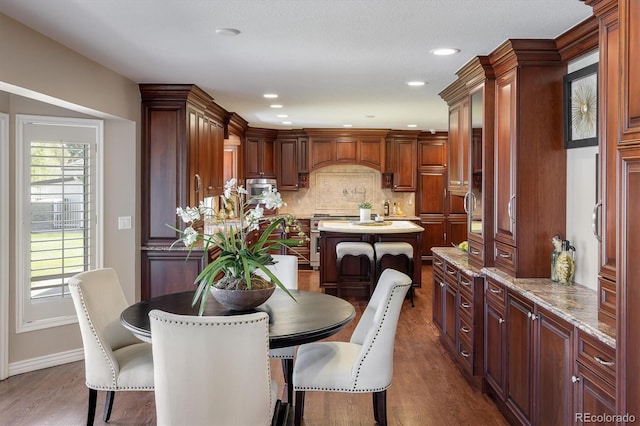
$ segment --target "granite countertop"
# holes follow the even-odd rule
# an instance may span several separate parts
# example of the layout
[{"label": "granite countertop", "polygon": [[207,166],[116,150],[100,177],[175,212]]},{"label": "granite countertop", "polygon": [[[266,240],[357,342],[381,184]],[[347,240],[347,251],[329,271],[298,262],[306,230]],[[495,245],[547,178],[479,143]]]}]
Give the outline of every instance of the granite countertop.
[{"label": "granite countertop", "polygon": [[362,222],[343,220],[320,220],[318,227],[319,231],[346,233],[373,234],[389,234],[412,233],[418,233],[424,231],[424,229],[410,221],[405,220],[376,222]]},{"label": "granite countertop", "polygon": [[496,268],[483,268],[479,270],[468,265],[468,256],[458,248],[438,247],[431,250],[467,273],[475,273],[491,277],[505,286],[512,291],[516,292],[545,309],[557,315],[561,318],[613,348],[616,348],[616,339],[615,328],[598,320],[597,301],[597,291],[578,284],[568,285],[563,285],[552,281],[548,278],[515,278]]}]

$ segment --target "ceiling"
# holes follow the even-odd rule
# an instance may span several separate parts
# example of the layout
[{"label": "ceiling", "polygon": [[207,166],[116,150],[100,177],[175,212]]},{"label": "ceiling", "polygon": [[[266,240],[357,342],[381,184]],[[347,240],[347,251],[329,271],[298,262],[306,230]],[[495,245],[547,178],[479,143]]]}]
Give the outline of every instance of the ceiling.
[{"label": "ceiling", "polygon": [[[447,130],[447,107],[438,94],[455,79],[455,72],[475,56],[488,54],[508,38],[554,38],[593,14],[591,8],[577,0],[0,0],[1,12],[138,83],[195,83],[211,95],[220,106],[241,116],[252,126],[278,129],[295,128],[337,128],[348,125],[358,128],[406,129],[411,123],[421,130]],[[457,55],[440,57],[429,54],[432,49],[445,46],[460,49]],[[235,37],[216,35],[216,29],[237,28],[241,33]],[[428,83],[421,87],[409,87],[406,82],[419,79]],[[264,93],[277,93],[277,100],[265,99]],[[284,105],[281,109],[270,108],[272,102]],[[276,114],[287,114],[288,118],[278,118]]]}]

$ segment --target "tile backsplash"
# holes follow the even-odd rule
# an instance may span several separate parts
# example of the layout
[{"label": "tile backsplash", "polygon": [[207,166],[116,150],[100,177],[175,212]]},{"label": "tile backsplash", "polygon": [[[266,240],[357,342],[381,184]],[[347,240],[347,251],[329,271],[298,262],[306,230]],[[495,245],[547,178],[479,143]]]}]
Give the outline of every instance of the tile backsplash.
[{"label": "tile backsplash", "polygon": [[335,215],[358,215],[358,204],[363,201],[369,201],[373,204],[372,213],[382,215],[385,200],[389,200],[391,207],[394,202],[399,203],[404,214],[408,216],[415,216],[415,193],[394,192],[389,189],[381,189],[381,173],[368,167],[356,165],[331,165],[310,173],[309,180],[309,188],[296,191],[281,191],[282,197],[287,204],[278,210],[282,212],[287,212],[301,216],[311,215],[315,213],[321,213]]}]

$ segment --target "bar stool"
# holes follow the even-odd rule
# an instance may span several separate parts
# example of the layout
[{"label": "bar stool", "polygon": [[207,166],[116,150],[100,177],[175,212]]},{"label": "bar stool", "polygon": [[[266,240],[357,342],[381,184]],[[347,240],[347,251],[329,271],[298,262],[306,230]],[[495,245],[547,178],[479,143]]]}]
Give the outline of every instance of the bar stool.
[{"label": "bar stool", "polygon": [[[414,250],[412,245],[406,242],[376,242],[374,245],[376,261],[376,276],[380,277],[381,271],[382,260],[384,256],[405,256],[405,271],[407,275],[413,279],[413,265],[414,267],[413,256]],[[412,284],[408,292],[412,308],[414,305],[414,288]]]},{"label": "bar stool", "polygon": [[[369,288],[369,297],[373,292],[375,281],[375,256],[373,247],[368,242],[341,242],[336,245],[336,249],[337,289],[337,296],[340,297],[343,289],[348,288],[361,288],[361,286],[347,285],[357,283],[361,284],[363,283],[367,284]],[[342,266],[342,261],[345,256],[366,257],[369,262],[366,275],[343,275]]]}]

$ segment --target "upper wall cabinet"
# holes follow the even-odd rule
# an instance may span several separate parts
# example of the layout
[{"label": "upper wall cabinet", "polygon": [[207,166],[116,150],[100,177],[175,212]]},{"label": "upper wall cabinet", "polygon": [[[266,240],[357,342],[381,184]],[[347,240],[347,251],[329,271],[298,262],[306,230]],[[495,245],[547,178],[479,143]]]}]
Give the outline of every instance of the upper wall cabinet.
[{"label": "upper wall cabinet", "polygon": [[279,133],[276,142],[276,164],[278,187],[279,191],[293,191],[302,188],[308,188],[308,139],[305,133],[298,132],[284,131]]},{"label": "upper wall cabinet", "polygon": [[223,185],[223,167],[224,123],[227,113],[215,104],[212,98],[195,85],[170,85],[140,84],[142,102],[142,167],[141,244],[146,245],[162,245],[174,242],[178,235],[166,224],[180,225],[174,211],[177,206],[196,205],[206,197],[219,194]]},{"label": "upper wall cabinet", "polygon": [[310,171],[323,167],[336,164],[358,164],[382,171],[384,162],[383,142],[387,131],[381,130],[365,130],[343,131],[328,129],[311,129],[306,131],[309,138],[309,147]]},{"label": "upper wall cabinet", "polygon": [[448,165],[448,183],[447,185],[449,192],[455,195],[465,196],[468,192],[469,176],[468,163],[469,165],[470,123],[470,114],[468,91],[464,81],[459,78],[439,94],[449,106],[449,128]]},{"label": "upper wall cabinet", "polygon": [[417,142],[419,132],[405,132],[400,131],[388,133],[386,140],[386,162],[383,177],[383,187],[391,188],[395,192],[416,192],[417,173],[415,165],[415,160],[417,156]]},{"label": "upper wall cabinet", "polygon": [[636,95],[640,92],[640,55],[638,55],[638,46],[640,42],[640,26],[630,24],[640,22],[640,2],[632,0],[620,0],[619,4],[621,20],[621,88],[623,109],[622,114],[622,129],[621,144],[638,143],[640,139],[640,97]]},{"label": "upper wall cabinet", "polygon": [[276,178],[275,149],[275,143],[277,131],[269,129],[249,128],[245,135],[245,178]]},{"label": "upper wall cabinet", "polygon": [[554,234],[565,235],[566,207],[566,152],[563,146],[562,119],[562,80],[567,71],[553,40],[507,40],[490,55],[496,78],[494,133],[494,252],[495,266],[517,277],[550,277],[549,244]]}]

